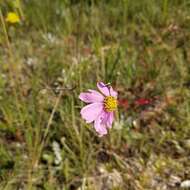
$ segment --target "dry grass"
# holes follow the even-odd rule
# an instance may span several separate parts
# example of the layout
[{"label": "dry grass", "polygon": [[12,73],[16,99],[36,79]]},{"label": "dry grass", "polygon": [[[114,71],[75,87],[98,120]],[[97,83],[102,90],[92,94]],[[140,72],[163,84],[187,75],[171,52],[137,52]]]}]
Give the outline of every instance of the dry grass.
[{"label": "dry grass", "polygon": [[[136,0],[106,1],[87,0],[89,1],[33,0],[29,1],[23,0],[17,7],[10,0],[0,1],[0,66],[0,189],[53,190],[67,190],[76,189],[89,190],[110,189],[149,190],[178,189],[182,181],[190,178],[190,167],[188,159],[190,152],[190,135],[189,66],[190,56],[189,52],[190,27],[190,3],[185,0],[165,0],[161,1],[145,0],[140,1]],[[124,103],[119,107],[119,117],[109,135],[102,138],[98,137],[91,125],[87,125],[80,117],[80,109],[83,105],[78,99],[78,95],[81,91],[91,88],[95,88],[96,81],[110,82],[119,92],[119,100],[128,101],[127,110]],[[4,21],[8,11],[14,11],[21,16],[21,23],[12,25]],[[144,98],[150,100],[149,105],[143,106],[135,104],[136,100]],[[62,159],[56,158],[58,153]]]}]

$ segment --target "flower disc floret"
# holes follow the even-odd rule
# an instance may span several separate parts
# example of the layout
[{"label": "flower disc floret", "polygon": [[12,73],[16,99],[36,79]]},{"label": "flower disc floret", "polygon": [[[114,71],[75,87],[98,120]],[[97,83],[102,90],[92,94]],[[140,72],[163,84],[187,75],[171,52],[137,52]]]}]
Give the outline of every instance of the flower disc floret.
[{"label": "flower disc floret", "polygon": [[111,96],[107,96],[106,98],[105,96],[104,103],[104,107],[107,112],[112,112],[116,110],[117,108],[117,101],[115,97]]}]

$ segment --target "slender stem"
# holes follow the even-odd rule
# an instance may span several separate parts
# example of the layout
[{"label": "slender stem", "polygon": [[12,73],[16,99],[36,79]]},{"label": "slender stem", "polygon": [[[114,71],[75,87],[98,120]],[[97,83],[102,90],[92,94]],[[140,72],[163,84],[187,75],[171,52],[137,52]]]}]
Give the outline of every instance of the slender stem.
[{"label": "slender stem", "polygon": [[[16,73],[15,75],[13,74],[18,72],[15,71],[14,63],[13,65],[14,61],[14,56],[11,45],[8,34],[6,26],[2,12],[1,7],[0,9],[0,19],[2,26],[3,32],[5,37],[8,50],[9,56],[9,62],[10,60],[9,69],[9,76],[10,80],[12,83],[13,84],[18,84],[18,80]],[[13,94],[14,92],[16,102],[16,106],[17,110],[20,115],[20,119],[22,118],[21,115],[21,114],[18,102],[18,93],[16,88],[13,88]]]},{"label": "slender stem", "polygon": [[164,22],[166,20],[168,9],[168,0],[164,0],[163,3],[163,16]]},{"label": "slender stem", "polygon": [[42,143],[42,147],[43,147],[47,138],[48,133],[53,120],[53,118],[54,116],[60,101],[63,94],[63,91],[60,91],[59,95],[56,100],[54,107],[49,118],[45,132],[43,138]]},{"label": "slender stem", "polygon": [[57,98],[54,106],[50,116],[47,124],[46,129],[42,138],[42,141],[39,147],[39,152],[37,153],[39,153],[36,160],[35,165],[37,165],[43,149],[46,143],[47,138],[50,128],[51,125],[56,111],[60,101],[63,94],[63,90],[62,92],[61,90]]},{"label": "slender stem", "polygon": [[2,25],[3,30],[5,38],[6,38],[6,42],[9,50],[9,54],[13,54],[12,53],[11,45],[9,40],[7,31],[5,23],[1,9],[0,7],[0,18]]},{"label": "slender stem", "polygon": [[25,19],[22,7],[21,2],[20,0],[19,0],[19,4],[18,9],[22,19],[23,21]]}]

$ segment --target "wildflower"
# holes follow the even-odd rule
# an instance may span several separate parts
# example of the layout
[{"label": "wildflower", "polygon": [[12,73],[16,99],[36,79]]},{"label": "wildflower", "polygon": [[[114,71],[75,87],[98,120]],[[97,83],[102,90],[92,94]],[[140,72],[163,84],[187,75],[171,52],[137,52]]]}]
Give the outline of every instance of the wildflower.
[{"label": "wildflower", "polygon": [[88,92],[81,93],[79,96],[80,100],[81,100],[86,103],[91,103],[83,108],[82,108],[81,112],[80,112],[83,119],[85,119],[87,123],[90,123],[94,122],[94,127],[97,133],[101,136],[107,134],[107,129],[112,127],[112,125],[114,118],[114,111],[116,111],[117,107],[117,92],[113,90],[113,88],[112,87],[107,85],[102,82],[97,82],[97,86],[100,92],[99,92],[95,90],[88,90]]},{"label": "wildflower", "polygon": [[20,22],[20,18],[17,14],[13,12],[10,12],[7,14],[6,21],[13,24],[18,23]]},{"label": "wildflower", "polygon": [[151,103],[151,100],[143,98],[141,98],[137,100],[136,99],[135,104],[140,106],[147,105]]}]

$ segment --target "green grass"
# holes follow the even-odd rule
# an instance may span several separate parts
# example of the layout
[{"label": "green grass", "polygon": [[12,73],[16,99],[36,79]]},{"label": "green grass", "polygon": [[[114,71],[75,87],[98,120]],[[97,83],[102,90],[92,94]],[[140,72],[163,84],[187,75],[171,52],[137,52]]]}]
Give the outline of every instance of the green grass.
[{"label": "green grass", "polygon": [[[0,166],[0,189],[11,190],[19,189],[34,190],[63,190],[81,189],[85,190],[114,189],[145,190],[174,189],[180,189],[175,183],[172,187],[171,176],[177,176],[182,181],[190,178],[190,166],[188,158],[190,154],[189,138],[190,134],[190,101],[189,97],[190,77],[190,53],[190,3],[186,0],[123,0],[119,1],[111,0],[80,0],[39,0],[21,1],[20,7],[15,7],[10,0],[0,1],[0,7],[3,18],[0,23]],[[80,110],[84,104],[78,99],[79,93],[90,88],[96,88],[96,81],[110,82],[119,92],[119,98],[129,100],[129,105],[127,110],[119,106],[119,117],[109,135],[99,138],[92,126],[85,123],[80,116]],[[6,14],[11,11],[15,11],[21,16],[21,23],[12,25],[5,22]],[[137,106],[133,103],[140,98],[152,99],[152,103],[146,107]],[[56,141],[59,145],[61,160],[59,164],[55,163],[56,157],[53,145]],[[2,27],[6,23],[6,32]],[[112,179],[110,183],[108,176]]]}]

